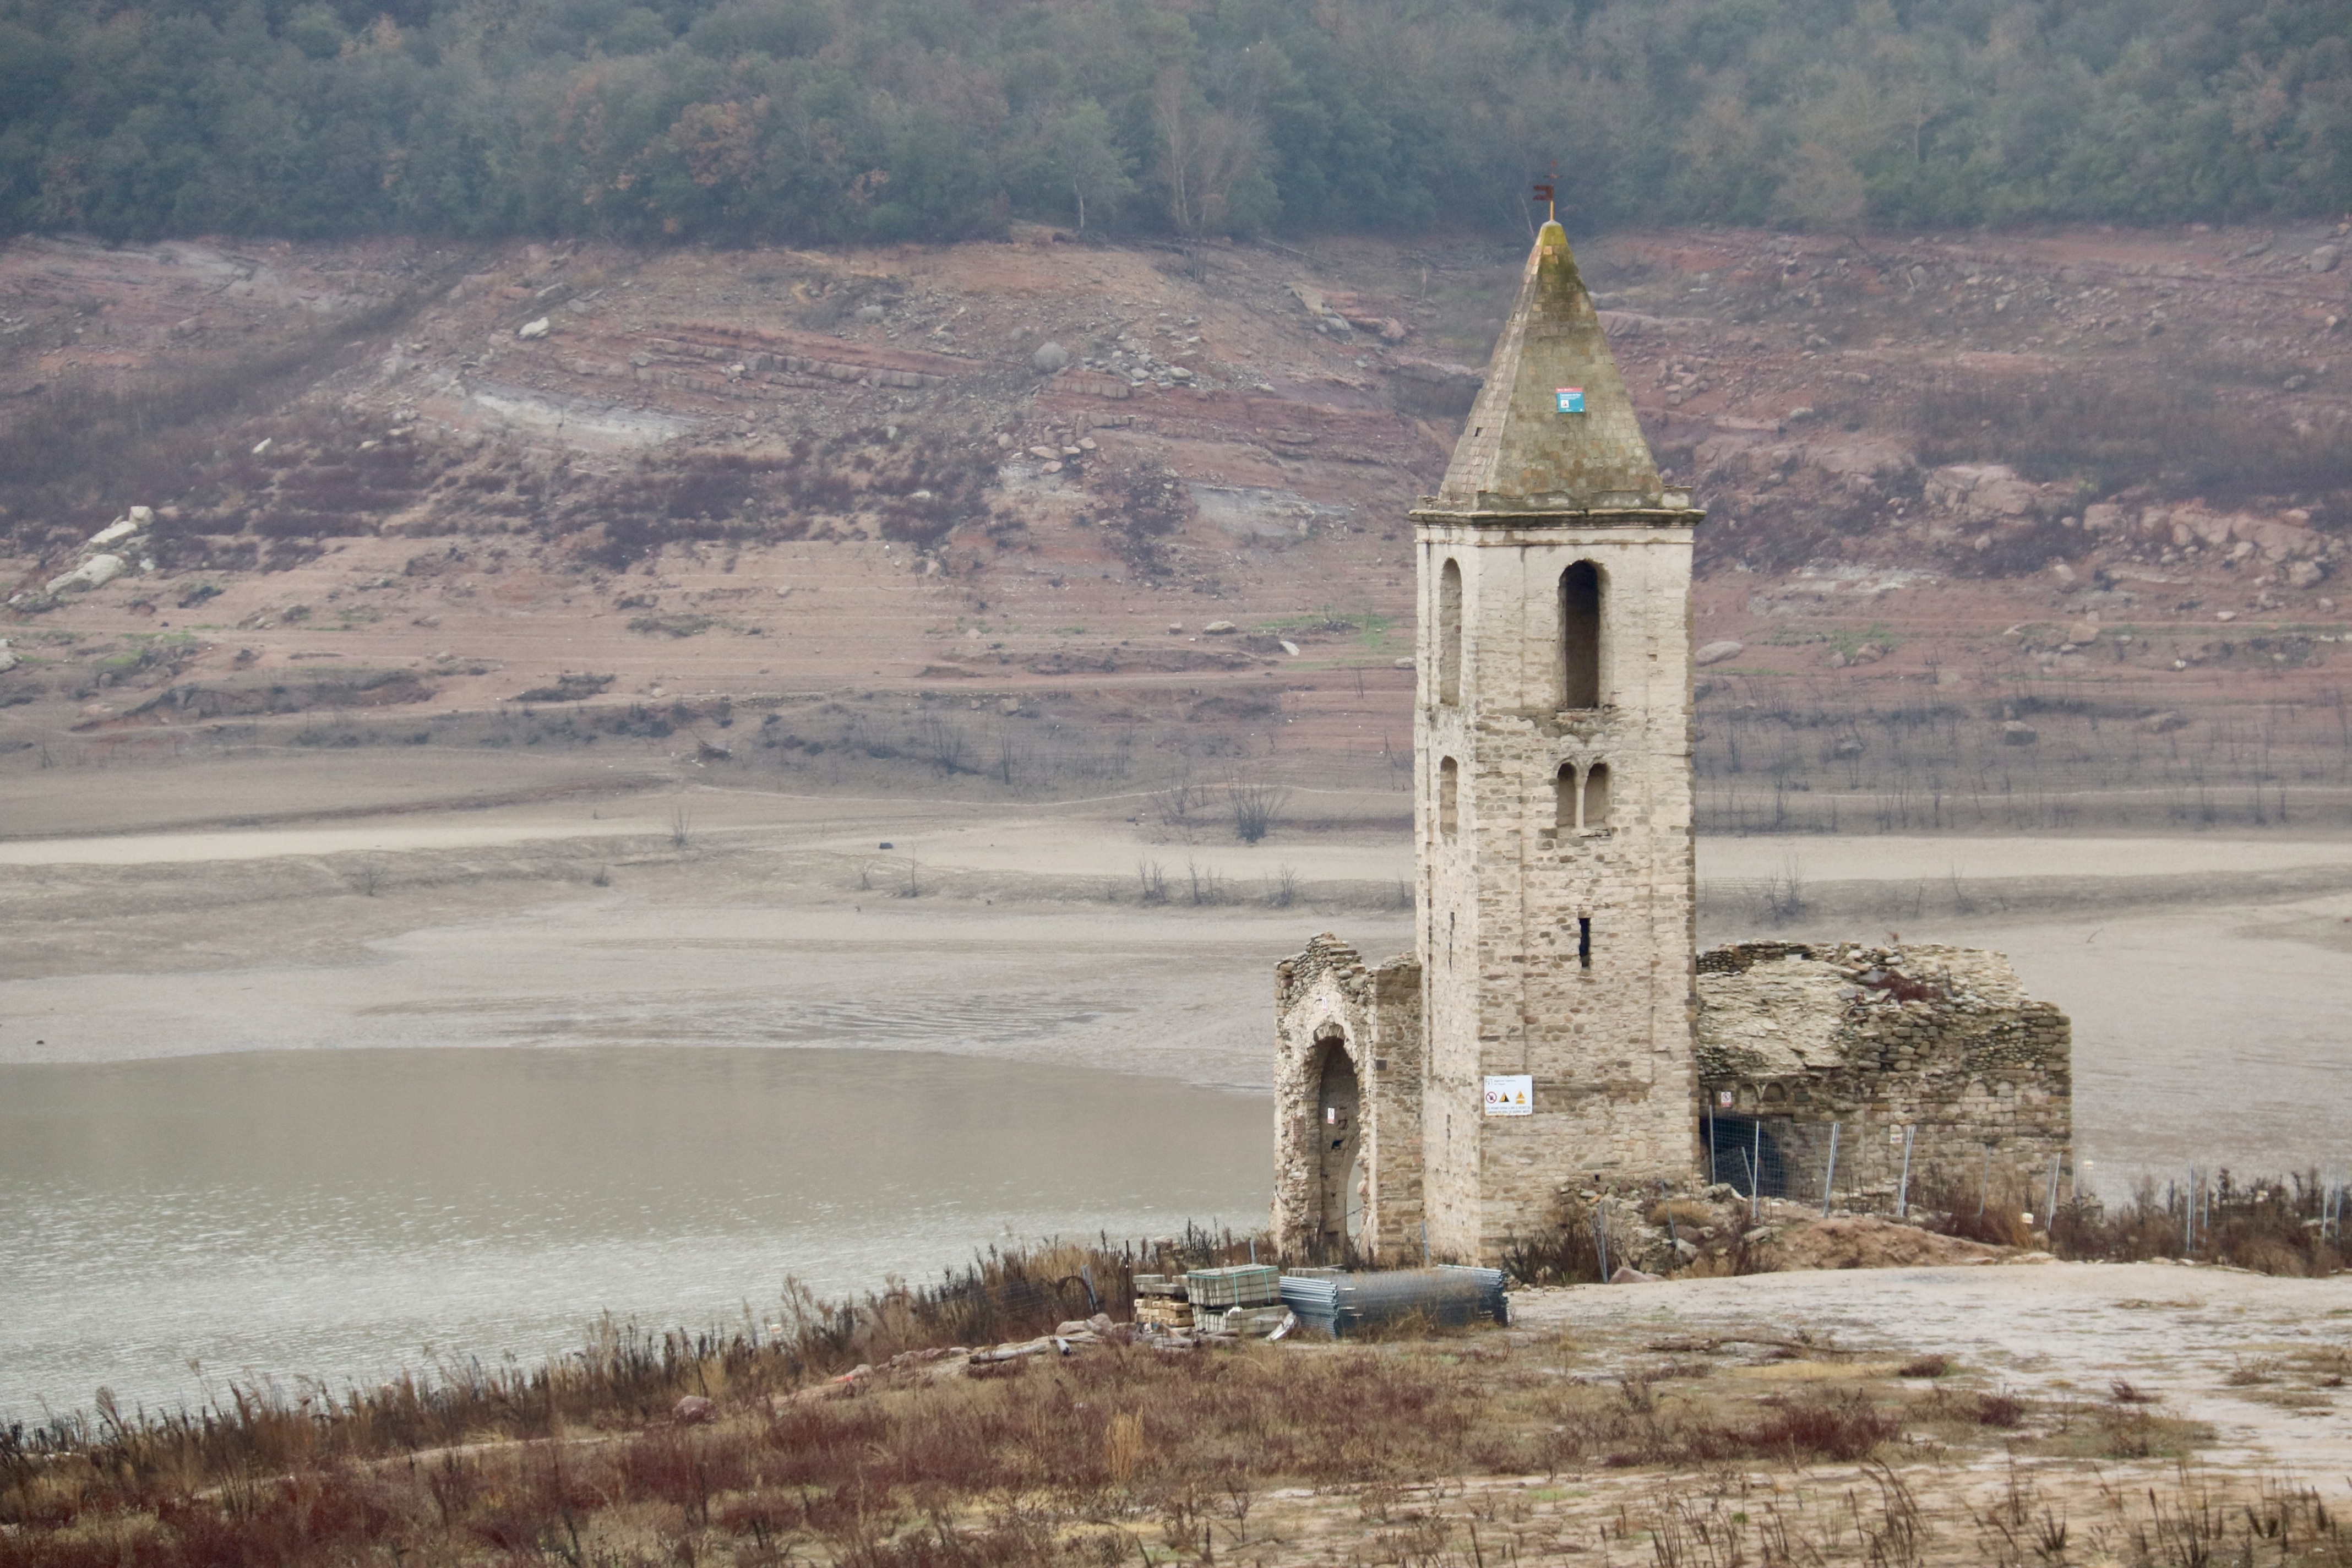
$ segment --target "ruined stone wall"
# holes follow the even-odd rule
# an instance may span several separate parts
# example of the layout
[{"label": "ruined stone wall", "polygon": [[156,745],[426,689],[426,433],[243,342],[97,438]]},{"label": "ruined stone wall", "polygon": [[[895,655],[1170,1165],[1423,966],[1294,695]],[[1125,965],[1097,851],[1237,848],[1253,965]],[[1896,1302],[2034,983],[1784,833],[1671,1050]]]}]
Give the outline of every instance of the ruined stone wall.
[{"label": "ruined stone wall", "polygon": [[[1419,969],[1410,955],[1368,968],[1352,947],[1326,933],[1276,967],[1276,1169],[1271,1227],[1280,1254],[1293,1259],[1337,1258],[1346,1251],[1391,1264],[1418,1258],[1421,1248],[1423,1156],[1420,1100],[1423,1055]],[[1360,1157],[1364,1193],[1360,1225],[1352,1236],[1344,1229],[1348,1182]],[[1353,1093],[1332,1097],[1328,1069],[1334,1051],[1353,1069]]]},{"label": "ruined stone wall", "polygon": [[[1694,953],[1688,608],[1692,535],[1685,515],[1621,514],[1514,522],[1452,521],[1420,512],[1423,673],[1416,721],[1420,941],[1429,1038],[1423,1114],[1429,1237],[1436,1256],[1491,1263],[1510,1238],[1549,1227],[1562,1188],[1599,1179],[1613,1185],[1685,1179],[1695,1163],[1691,961]],[[1565,710],[1561,574],[1576,562],[1591,562],[1604,575],[1599,706]],[[1563,765],[1580,782],[1600,763],[1608,767],[1611,800],[1605,822],[1560,826],[1555,783]],[[1459,700],[1443,701],[1440,583],[1448,560],[1462,573]],[[1533,1116],[1484,1115],[1484,1078],[1522,1072],[1535,1078]],[[1591,965],[1580,961],[1580,920],[1591,921]],[[1450,826],[1444,770],[1454,773]]]},{"label": "ruined stone wall", "polygon": [[1912,1132],[1913,1180],[1937,1169],[1972,1187],[1990,1165],[1997,1189],[2012,1182],[2042,1192],[2052,1155],[2071,1163],[2071,1025],[2053,1005],[2029,998],[2003,954],[1920,943],[1901,948],[1756,942],[1711,950],[1698,959],[1698,1072],[1704,1100],[1723,1114],[1791,1120],[1793,1140],[1809,1159],[1818,1160],[1828,1125],[1840,1122],[1838,1193],[1892,1193],[1900,1174],[1906,1128]]}]

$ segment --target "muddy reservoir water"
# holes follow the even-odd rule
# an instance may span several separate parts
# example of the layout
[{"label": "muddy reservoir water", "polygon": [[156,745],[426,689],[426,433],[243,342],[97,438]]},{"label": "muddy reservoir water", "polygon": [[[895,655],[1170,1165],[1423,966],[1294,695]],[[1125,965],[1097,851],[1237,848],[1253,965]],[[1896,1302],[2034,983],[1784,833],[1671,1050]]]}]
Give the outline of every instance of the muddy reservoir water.
[{"label": "muddy reservoir water", "polygon": [[[1194,1218],[1261,1225],[1270,1189],[1271,1108],[1266,1098],[1114,1072],[896,1050],[615,1048],[270,1051],[100,1064],[0,1066],[0,1423],[87,1405],[103,1383],[128,1406],[175,1403],[254,1374],[369,1381],[441,1354],[543,1356],[577,1343],[587,1318],[601,1309],[657,1327],[769,1318],[787,1272],[830,1294],[874,1285],[887,1272],[944,1268],[1005,1237],[1160,1234]],[[1180,1160],[1138,1158],[1149,1148],[1183,1152]]]}]

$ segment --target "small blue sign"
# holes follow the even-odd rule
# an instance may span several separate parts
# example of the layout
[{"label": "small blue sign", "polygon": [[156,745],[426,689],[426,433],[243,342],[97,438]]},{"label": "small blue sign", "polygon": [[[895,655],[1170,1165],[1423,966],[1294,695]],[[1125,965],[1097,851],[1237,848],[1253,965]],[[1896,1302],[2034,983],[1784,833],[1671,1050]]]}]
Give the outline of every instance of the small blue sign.
[{"label": "small blue sign", "polygon": [[1581,387],[1561,387],[1557,389],[1557,408],[1559,413],[1581,415],[1586,412],[1584,392]]}]

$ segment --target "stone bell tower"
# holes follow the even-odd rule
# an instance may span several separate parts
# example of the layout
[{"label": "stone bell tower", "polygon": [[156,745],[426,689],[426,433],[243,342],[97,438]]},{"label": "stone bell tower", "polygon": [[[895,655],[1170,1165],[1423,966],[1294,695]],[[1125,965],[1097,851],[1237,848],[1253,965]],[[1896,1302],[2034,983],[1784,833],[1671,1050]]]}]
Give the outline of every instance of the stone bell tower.
[{"label": "stone bell tower", "polygon": [[1421,1213],[1432,1255],[1492,1262],[1508,1241],[1550,1225],[1562,1187],[1682,1182],[1695,1167],[1694,882],[1689,635],[1694,528],[1703,515],[1662,482],[1561,226],[1547,222],[1527,263],[1521,289],[1440,489],[1415,508],[1420,599],[1416,713],[1419,961],[1422,980]]}]

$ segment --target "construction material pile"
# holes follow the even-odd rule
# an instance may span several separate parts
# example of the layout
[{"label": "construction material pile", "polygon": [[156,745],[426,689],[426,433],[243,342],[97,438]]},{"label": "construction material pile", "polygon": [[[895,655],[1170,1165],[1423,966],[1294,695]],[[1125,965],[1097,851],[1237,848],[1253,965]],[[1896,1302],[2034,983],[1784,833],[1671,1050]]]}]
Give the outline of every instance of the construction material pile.
[{"label": "construction material pile", "polygon": [[1135,1277],[1137,1328],[1152,1333],[1242,1337],[1277,1337],[1286,1331],[1278,1270],[1272,1266],[1254,1264],[1191,1271],[1179,1277],[1140,1273]]}]

